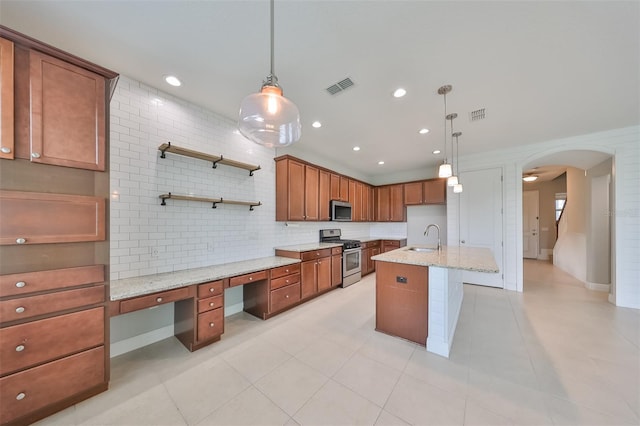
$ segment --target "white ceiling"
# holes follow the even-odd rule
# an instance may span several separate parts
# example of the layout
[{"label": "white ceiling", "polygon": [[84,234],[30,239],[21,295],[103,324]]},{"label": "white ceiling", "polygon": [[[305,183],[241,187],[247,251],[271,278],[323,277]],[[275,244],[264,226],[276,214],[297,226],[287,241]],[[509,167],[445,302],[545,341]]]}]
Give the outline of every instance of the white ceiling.
[{"label": "white ceiling", "polygon": [[[636,1],[487,2],[275,0],[275,70],[286,95],[299,106],[304,133],[295,150],[339,164],[368,177],[432,167],[443,158],[430,152],[443,146],[444,123],[443,100],[436,90],[446,83],[454,86],[447,99],[450,112],[459,113],[454,129],[464,132],[460,139],[460,155],[640,124],[640,3]],[[0,23],[113,70],[235,119],[242,97],[258,90],[269,69],[269,1],[27,1],[1,0]],[[324,89],[348,76],[356,86],[332,97]],[[171,88],[162,81],[165,74],[175,74],[185,82],[181,88]],[[487,119],[470,123],[468,112],[486,107]],[[400,85],[409,92],[402,100],[390,95]],[[314,120],[323,121],[320,130],[310,127]],[[422,126],[432,130],[426,136],[417,133]],[[358,153],[351,150],[355,144],[362,148]]]}]

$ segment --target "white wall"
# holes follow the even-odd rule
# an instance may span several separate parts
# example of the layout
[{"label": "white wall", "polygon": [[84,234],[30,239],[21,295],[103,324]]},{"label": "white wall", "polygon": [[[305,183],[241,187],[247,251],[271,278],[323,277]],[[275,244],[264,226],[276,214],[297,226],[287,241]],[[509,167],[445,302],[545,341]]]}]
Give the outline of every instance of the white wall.
[{"label": "white wall", "polygon": [[407,245],[427,245],[436,246],[437,242],[437,233],[435,229],[430,230],[429,235],[425,237],[424,233],[428,224],[437,224],[440,228],[440,238],[442,246],[447,244],[447,233],[446,206],[436,205],[429,206],[407,206]]},{"label": "white wall", "polygon": [[[111,101],[110,140],[111,201],[110,206],[111,280],[238,261],[274,255],[274,247],[316,241],[322,228],[341,228],[346,238],[369,237],[373,225],[373,235],[406,237],[406,224],[333,223],[329,222],[295,223],[290,226],[275,221],[275,151],[251,143],[235,132],[236,122],[146,85],[122,76]],[[163,338],[158,332],[170,333],[167,329],[173,322],[173,311],[170,305],[154,311],[145,311],[112,319],[111,343],[124,342],[122,346],[114,345],[116,352],[129,350],[135,347],[132,337],[143,336],[140,341]],[[169,154],[161,160],[158,146],[169,141],[175,145],[262,166],[251,178],[247,171],[222,165],[213,170],[210,162]],[[247,207],[221,204],[214,210],[206,203],[169,200],[162,207],[158,195],[169,192],[199,196],[262,202],[251,213]],[[242,288],[225,291],[225,311],[227,315],[242,309]]]},{"label": "white wall", "polygon": [[[612,302],[619,306],[632,307],[640,309],[640,269],[638,260],[640,256],[640,172],[640,125],[630,127],[554,140],[475,155],[460,157],[460,170],[496,167],[503,167],[505,173],[504,177],[505,277],[505,288],[522,292],[522,189],[521,180],[523,165],[540,158],[556,153],[569,150],[591,150],[611,154],[614,162],[612,208],[612,248],[614,259],[612,270],[612,278],[615,288]],[[448,224],[449,239],[458,237],[450,234],[457,229],[457,224]],[[450,221],[457,220],[453,214]],[[455,201],[450,197],[448,202]]]}]

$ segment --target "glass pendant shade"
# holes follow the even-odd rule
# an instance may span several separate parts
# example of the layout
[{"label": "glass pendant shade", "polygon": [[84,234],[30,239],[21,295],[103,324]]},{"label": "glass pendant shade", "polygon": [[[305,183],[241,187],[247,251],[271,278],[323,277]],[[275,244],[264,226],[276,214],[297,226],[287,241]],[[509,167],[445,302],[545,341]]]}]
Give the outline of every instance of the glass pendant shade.
[{"label": "glass pendant shade", "polygon": [[451,164],[447,163],[445,159],[445,162],[439,166],[438,172],[438,176],[441,178],[448,178],[452,176],[452,168]]},{"label": "glass pendant shade", "polygon": [[256,93],[246,96],[240,106],[238,129],[243,136],[256,143],[270,148],[288,146],[300,139],[301,133],[301,127],[299,110],[295,104],[283,96],[281,88],[277,86],[264,85],[260,93]]},{"label": "glass pendant shade", "polygon": [[454,175],[451,175],[447,180],[447,186],[453,186],[458,184],[458,177]]},{"label": "glass pendant shade", "polygon": [[460,183],[459,183],[453,186],[453,192],[455,193],[459,193],[463,192],[463,185]]}]

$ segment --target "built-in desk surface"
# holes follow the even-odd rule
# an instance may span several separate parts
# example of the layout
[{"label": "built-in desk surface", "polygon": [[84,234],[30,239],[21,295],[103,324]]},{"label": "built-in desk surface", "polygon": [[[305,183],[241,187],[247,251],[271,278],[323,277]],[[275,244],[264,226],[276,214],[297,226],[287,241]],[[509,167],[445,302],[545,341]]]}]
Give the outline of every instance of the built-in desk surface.
[{"label": "built-in desk surface", "polygon": [[115,280],[110,281],[110,300],[115,301],[163,291],[222,279],[292,264],[299,263],[300,259],[295,259],[277,256],[268,257],[197,268]]}]

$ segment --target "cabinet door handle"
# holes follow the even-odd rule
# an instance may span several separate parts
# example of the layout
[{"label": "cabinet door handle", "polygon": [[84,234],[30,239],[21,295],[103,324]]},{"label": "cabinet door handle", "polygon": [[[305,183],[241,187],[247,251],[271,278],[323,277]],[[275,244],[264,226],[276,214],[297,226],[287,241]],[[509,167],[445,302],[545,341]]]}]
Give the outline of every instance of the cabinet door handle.
[{"label": "cabinet door handle", "polygon": [[286,271],[284,272],[289,273],[289,270],[287,269],[284,270]]},{"label": "cabinet door handle", "polygon": [[21,400],[25,398],[26,396],[26,394],[22,392],[16,395],[16,400],[20,401]]},{"label": "cabinet door handle", "polygon": [[214,322],[210,322],[209,325],[210,327],[214,327],[215,325],[215,323]]},{"label": "cabinet door handle", "polygon": [[26,243],[26,239],[24,238],[17,238],[16,241],[17,244],[22,244]]},{"label": "cabinet door handle", "polygon": [[253,277],[249,277],[249,281],[252,281]]},{"label": "cabinet door handle", "polygon": [[18,345],[18,347],[17,345],[15,349],[16,351],[17,352],[22,352],[25,348],[25,346],[23,345]]},{"label": "cabinet door handle", "polygon": [[287,294],[286,296],[285,294],[285,298],[289,299],[287,298],[291,297]]},{"label": "cabinet door handle", "polygon": [[211,307],[215,306],[215,302],[210,302],[209,305]]},{"label": "cabinet door handle", "polygon": [[215,291],[215,289],[214,288],[210,288],[209,291],[210,293],[211,291],[211,293]]},{"label": "cabinet door handle", "polygon": [[15,310],[16,313],[21,313],[25,312],[25,308],[21,306],[19,308],[18,306]]},{"label": "cabinet door handle", "polygon": [[0,147],[0,151],[5,154],[11,153],[11,149],[8,147],[2,147],[1,149]]},{"label": "cabinet door handle", "polygon": [[26,283],[24,281],[20,281],[15,284],[15,286],[18,288],[22,288],[26,286]]},{"label": "cabinet door handle", "polygon": [[289,283],[289,280],[287,279],[284,281],[287,283]]},{"label": "cabinet door handle", "polygon": [[40,153],[34,152],[32,152],[31,155],[31,157],[37,159],[41,157]]},{"label": "cabinet door handle", "polygon": [[163,298],[161,297],[159,297],[155,300],[159,303],[163,301]]}]

